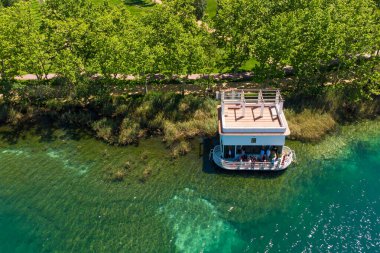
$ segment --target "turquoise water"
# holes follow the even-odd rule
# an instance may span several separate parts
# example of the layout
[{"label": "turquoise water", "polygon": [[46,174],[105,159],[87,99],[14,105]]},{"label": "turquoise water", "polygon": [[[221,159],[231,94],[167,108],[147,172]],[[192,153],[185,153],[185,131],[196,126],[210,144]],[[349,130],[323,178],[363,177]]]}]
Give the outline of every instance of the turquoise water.
[{"label": "turquoise water", "polygon": [[[0,252],[265,252],[380,252],[380,121],[373,121],[345,127],[319,144],[287,143],[297,152],[298,162],[282,174],[246,173],[240,174],[224,172],[211,166],[205,157],[199,157],[199,142],[194,140],[192,153],[175,160],[170,159],[167,149],[160,139],[154,138],[141,141],[138,146],[120,147],[108,146],[80,132],[39,128],[17,134],[7,127],[0,130]],[[125,175],[123,182],[112,181],[115,171],[122,171]]]}]

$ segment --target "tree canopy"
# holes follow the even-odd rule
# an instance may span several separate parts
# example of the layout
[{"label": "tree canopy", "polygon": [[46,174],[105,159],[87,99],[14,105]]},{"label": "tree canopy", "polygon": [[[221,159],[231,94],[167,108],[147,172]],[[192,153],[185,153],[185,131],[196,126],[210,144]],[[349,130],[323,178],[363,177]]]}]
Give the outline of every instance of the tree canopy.
[{"label": "tree canopy", "polygon": [[257,62],[251,69],[259,80],[280,78],[285,76],[284,67],[291,67],[297,84],[296,88],[310,88],[323,86],[328,82],[350,85],[370,95],[379,93],[379,55],[380,35],[378,1],[370,0],[266,0],[218,0],[217,13],[212,19],[208,17],[202,22],[196,21],[203,17],[205,2],[200,0],[168,0],[140,16],[132,15],[124,5],[116,6],[107,3],[95,4],[90,0],[47,0],[37,6],[31,2],[20,1],[0,11],[0,79],[7,80],[23,73],[31,73],[42,79],[49,73],[55,73],[75,84],[84,77],[99,74],[106,78],[116,78],[118,74],[131,75],[145,79],[153,74],[161,74],[170,77],[177,75],[203,74],[226,71],[239,71],[246,62],[250,60]]}]

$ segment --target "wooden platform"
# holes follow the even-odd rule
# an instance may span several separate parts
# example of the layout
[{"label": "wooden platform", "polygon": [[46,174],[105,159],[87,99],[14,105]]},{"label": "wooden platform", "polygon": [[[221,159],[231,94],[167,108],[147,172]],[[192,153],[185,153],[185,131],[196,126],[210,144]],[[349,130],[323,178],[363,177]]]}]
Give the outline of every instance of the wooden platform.
[{"label": "wooden platform", "polygon": [[246,106],[244,116],[243,113],[243,108],[237,104],[238,105],[224,104],[224,115],[221,115],[221,117],[224,117],[224,127],[234,127],[245,128],[258,127],[256,128],[265,127],[281,127],[280,120],[279,122],[278,116],[271,112],[271,107],[264,107],[263,117],[260,117],[261,108],[256,106]]}]

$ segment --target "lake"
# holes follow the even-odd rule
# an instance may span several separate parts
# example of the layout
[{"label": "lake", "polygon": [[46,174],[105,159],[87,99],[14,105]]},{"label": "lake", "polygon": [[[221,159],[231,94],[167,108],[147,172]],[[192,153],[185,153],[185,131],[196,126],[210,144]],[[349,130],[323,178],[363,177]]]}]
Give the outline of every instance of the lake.
[{"label": "lake", "polygon": [[[380,120],[343,127],[321,142],[314,144],[288,141],[287,145],[296,151],[298,162],[281,173],[231,173],[216,168],[208,160],[207,149],[210,141],[204,140],[202,149],[199,140],[193,140],[193,151],[181,158],[172,159],[164,143],[158,137],[141,140],[139,145],[123,147],[109,146],[80,131],[36,127],[27,131],[17,132],[8,127],[1,127],[0,135],[0,252],[219,252],[371,252],[380,252]],[[125,174],[124,181],[115,181],[111,172],[121,171]]]}]

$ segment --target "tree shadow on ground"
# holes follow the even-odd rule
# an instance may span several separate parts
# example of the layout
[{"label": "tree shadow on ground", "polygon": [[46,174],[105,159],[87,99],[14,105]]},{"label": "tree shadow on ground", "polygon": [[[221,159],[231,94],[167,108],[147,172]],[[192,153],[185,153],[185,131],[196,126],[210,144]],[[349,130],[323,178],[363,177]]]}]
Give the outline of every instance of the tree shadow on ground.
[{"label": "tree shadow on ground", "polygon": [[155,4],[153,2],[141,0],[126,0],[124,1],[126,5],[131,6],[148,7],[154,6]]},{"label": "tree shadow on ground", "polygon": [[202,144],[202,169],[204,173],[211,174],[217,174],[221,176],[232,177],[252,177],[266,179],[272,179],[282,175],[286,171],[236,171],[226,170],[221,168],[215,164],[212,160],[212,156],[210,155],[210,151],[214,146],[219,144],[217,136],[212,138],[204,138]]}]

